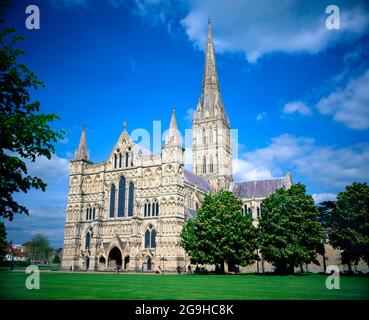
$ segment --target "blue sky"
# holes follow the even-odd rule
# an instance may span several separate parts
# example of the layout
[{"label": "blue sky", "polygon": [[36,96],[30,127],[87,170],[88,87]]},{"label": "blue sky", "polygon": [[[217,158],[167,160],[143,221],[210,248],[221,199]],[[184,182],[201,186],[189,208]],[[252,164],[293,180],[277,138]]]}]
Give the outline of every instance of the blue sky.
[{"label": "blue sky", "polygon": [[[30,166],[30,172],[44,177],[49,186],[45,193],[34,191],[16,197],[30,208],[30,216],[20,216],[7,224],[8,236],[15,243],[22,243],[38,232],[46,233],[53,245],[62,246],[68,183],[68,164],[78,144],[82,126],[87,124],[87,141],[92,161],[103,161],[107,158],[127,120],[128,132],[143,127],[151,132],[154,120],[161,120],[163,130],[168,126],[172,107],[176,107],[177,119],[181,132],[191,127],[190,117],[200,95],[204,60],[203,49],[206,35],[207,19],[211,18],[222,97],[233,129],[238,129],[238,155],[234,162],[235,179],[254,179],[283,175],[287,167],[292,171],[293,180],[305,183],[309,192],[316,200],[331,199],[349,183],[369,181],[369,9],[365,1],[333,1],[340,8],[341,30],[328,30],[325,26],[325,9],[332,1],[284,1],[278,4],[274,1],[212,0],[195,1],[141,0],[82,0],[24,1],[20,0],[9,9],[5,20],[26,38],[20,45],[26,51],[21,60],[46,83],[46,88],[33,92],[32,98],[41,102],[42,112],[56,113],[62,118],[53,125],[67,131],[66,138],[57,145],[56,156],[50,161],[42,159]],[[41,15],[41,29],[28,31],[25,26],[25,7],[30,4],[39,5]]]}]

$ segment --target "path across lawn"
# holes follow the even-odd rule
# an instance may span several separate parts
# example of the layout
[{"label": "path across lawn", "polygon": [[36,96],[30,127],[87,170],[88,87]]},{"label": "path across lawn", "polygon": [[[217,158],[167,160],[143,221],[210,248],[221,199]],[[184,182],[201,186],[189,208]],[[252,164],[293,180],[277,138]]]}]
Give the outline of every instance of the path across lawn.
[{"label": "path across lawn", "polygon": [[0,270],[0,299],[112,299],[116,300],[131,299],[254,299],[364,299],[369,300],[369,276],[340,276],[340,290],[328,290],[325,286],[326,276],[314,274],[287,276],[247,274],[241,275],[178,275],[172,274],[164,275],[126,274],[115,274],[44,272],[40,272],[40,290],[28,290],[25,286],[25,282],[28,275],[23,272],[12,272],[5,270]]}]

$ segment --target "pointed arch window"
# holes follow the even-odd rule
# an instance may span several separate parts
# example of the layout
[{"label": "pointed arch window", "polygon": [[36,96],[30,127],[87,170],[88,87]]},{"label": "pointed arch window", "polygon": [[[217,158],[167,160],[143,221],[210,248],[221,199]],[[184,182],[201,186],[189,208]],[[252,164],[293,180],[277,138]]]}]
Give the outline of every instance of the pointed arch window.
[{"label": "pointed arch window", "polygon": [[151,233],[149,229],[147,229],[145,233],[145,248],[150,248],[150,241]]},{"label": "pointed arch window", "polygon": [[148,203],[147,210],[147,216],[150,216],[151,212],[151,205],[152,204]]},{"label": "pointed arch window", "polygon": [[159,216],[159,202],[156,202],[156,216]]},{"label": "pointed arch window", "polygon": [[111,186],[110,195],[110,204],[109,213],[109,217],[112,218],[115,216],[115,196],[116,190],[115,185],[113,185]]},{"label": "pointed arch window", "polygon": [[117,156],[118,155],[114,154],[114,168],[117,168]]},{"label": "pointed arch window", "polygon": [[132,217],[133,216],[134,202],[134,184],[132,182],[129,184],[128,197],[128,217]]},{"label": "pointed arch window", "polygon": [[257,207],[257,217],[260,218],[260,209],[261,208]]},{"label": "pointed arch window", "polygon": [[89,250],[88,249],[90,248],[91,236],[90,232],[87,232],[86,236],[85,245],[85,249]]},{"label": "pointed arch window", "polygon": [[129,165],[129,155],[128,151],[125,155],[125,167],[128,167]]},{"label": "pointed arch window", "polygon": [[147,211],[148,203],[145,203],[144,206],[144,217],[148,216],[147,215]]},{"label": "pointed arch window", "polygon": [[203,160],[202,171],[204,175],[206,172],[206,158],[204,155]]},{"label": "pointed arch window", "polygon": [[156,233],[155,229],[152,229],[151,234],[151,248],[156,248]]},{"label": "pointed arch window", "polygon": [[151,216],[156,216],[156,199],[152,204],[152,211]]},{"label": "pointed arch window", "polygon": [[88,220],[89,212],[89,208],[86,208],[86,220]]},{"label": "pointed arch window", "polygon": [[123,167],[122,166],[122,155],[123,154],[119,153],[119,168]]},{"label": "pointed arch window", "polygon": [[120,179],[119,183],[118,196],[118,217],[124,217],[125,215],[125,203],[126,185],[126,181],[125,177],[122,176]]},{"label": "pointed arch window", "polygon": [[95,208],[94,206],[93,211],[92,219],[95,220]]},{"label": "pointed arch window", "polygon": [[252,218],[252,211],[251,207],[248,207],[248,213]]},{"label": "pointed arch window", "polygon": [[145,232],[145,248],[156,248],[156,232],[152,225],[150,224]]},{"label": "pointed arch window", "polygon": [[210,159],[210,173],[213,173],[214,172],[214,168],[213,157],[211,154]]},{"label": "pointed arch window", "polygon": [[247,210],[247,206],[245,203],[243,213],[246,215],[248,211]]}]

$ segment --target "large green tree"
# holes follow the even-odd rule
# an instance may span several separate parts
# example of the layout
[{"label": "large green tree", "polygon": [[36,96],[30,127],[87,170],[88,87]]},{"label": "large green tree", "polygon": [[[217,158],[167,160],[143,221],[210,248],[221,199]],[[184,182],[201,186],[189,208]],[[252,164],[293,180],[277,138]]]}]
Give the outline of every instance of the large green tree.
[{"label": "large green tree", "polygon": [[2,262],[4,260],[5,256],[5,250],[8,244],[7,239],[7,235],[5,226],[4,222],[0,221],[0,262]]},{"label": "large green tree", "polygon": [[354,183],[346,187],[345,191],[338,194],[336,203],[334,209],[332,210],[330,222],[331,226],[329,236],[329,240],[333,247],[341,250],[342,263],[347,264],[351,272],[351,263],[358,263],[361,258],[369,264],[369,186],[365,183]]},{"label": "large green tree", "polygon": [[32,263],[40,263],[47,262],[50,256],[51,252],[51,248],[50,248],[48,239],[42,234],[35,234],[32,238],[30,242],[26,245],[26,253],[28,260]]},{"label": "large green tree", "polygon": [[298,183],[292,186],[288,189],[279,189],[262,201],[261,210],[261,217],[259,225],[260,250],[265,260],[269,262],[275,266],[276,272],[281,273],[294,273],[294,267],[300,266],[304,263],[309,263],[313,262],[319,264],[316,258],[318,253],[320,253],[323,239],[323,231],[318,219],[319,212],[311,196],[306,194],[306,190],[303,184]]},{"label": "large green tree", "polygon": [[26,160],[34,162],[40,155],[50,159],[55,150],[53,143],[62,138],[63,131],[52,130],[49,123],[58,118],[55,114],[40,114],[40,103],[37,101],[31,102],[30,92],[44,86],[44,83],[37,79],[36,75],[24,65],[17,61],[18,57],[25,52],[15,47],[17,42],[23,38],[16,35],[14,29],[3,27],[5,6],[2,2],[0,8],[0,138],[0,216],[12,220],[14,214],[19,213],[29,214],[27,208],[19,204],[14,200],[13,195],[19,191],[26,192],[32,188],[45,190],[46,184],[41,178],[28,175]]},{"label": "large green tree", "polygon": [[257,230],[252,224],[252,218],[241,214],[242,201],[232,193],[228,191],[221,191],[215,195],[206,195],[203,202],[198,211],[196,218],[188,220],[184,226],[181,233],[181,243],[183,247],[190,256],[193,263],[208,264],[220,264],[220,273],[224,273],[224,262],[230,266],[235,264],[245,266],[253,263],[257,258],[256,252],[257,248]]}]

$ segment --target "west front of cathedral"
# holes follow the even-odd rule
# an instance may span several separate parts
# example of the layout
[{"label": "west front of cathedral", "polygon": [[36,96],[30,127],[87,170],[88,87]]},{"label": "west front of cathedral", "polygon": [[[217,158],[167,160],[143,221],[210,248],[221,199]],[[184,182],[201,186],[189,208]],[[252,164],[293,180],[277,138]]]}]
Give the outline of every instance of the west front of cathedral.
[{"label": "west front of cathedral", "polygon": [[[261,200],[279,188],[288,188],[292,183],[289,172],[283,177],[252,181],[234,182],[232,175],[232,158],[230,124],[221,98],[210,25],[209,21],[202,92],[193,118],[192,137],[192,173],[184,168],[184,151],[180,134],[178,130],[174,109],[171,116],[170,126],[160,154],[143,155],[130,138],[125,126],[106,162],[94,163],[90,161],[87,147],[85,130],[83,130],[79,146],[71,163],[62,266],[65,270],[113,270],[118,264],[125,271],[155,271],[159,268],[174,272],[178,267],[185,268],[190,264],[190,259],[180,245],[180,232],[186,220],[194,218],[197,210],[206,194],[225,189],[232,191],[244,201],[242,212],[252,216],[256,225],[260,210]],[[266,266],[259,263],[251,268],[255,271],[263,270]]]}]

